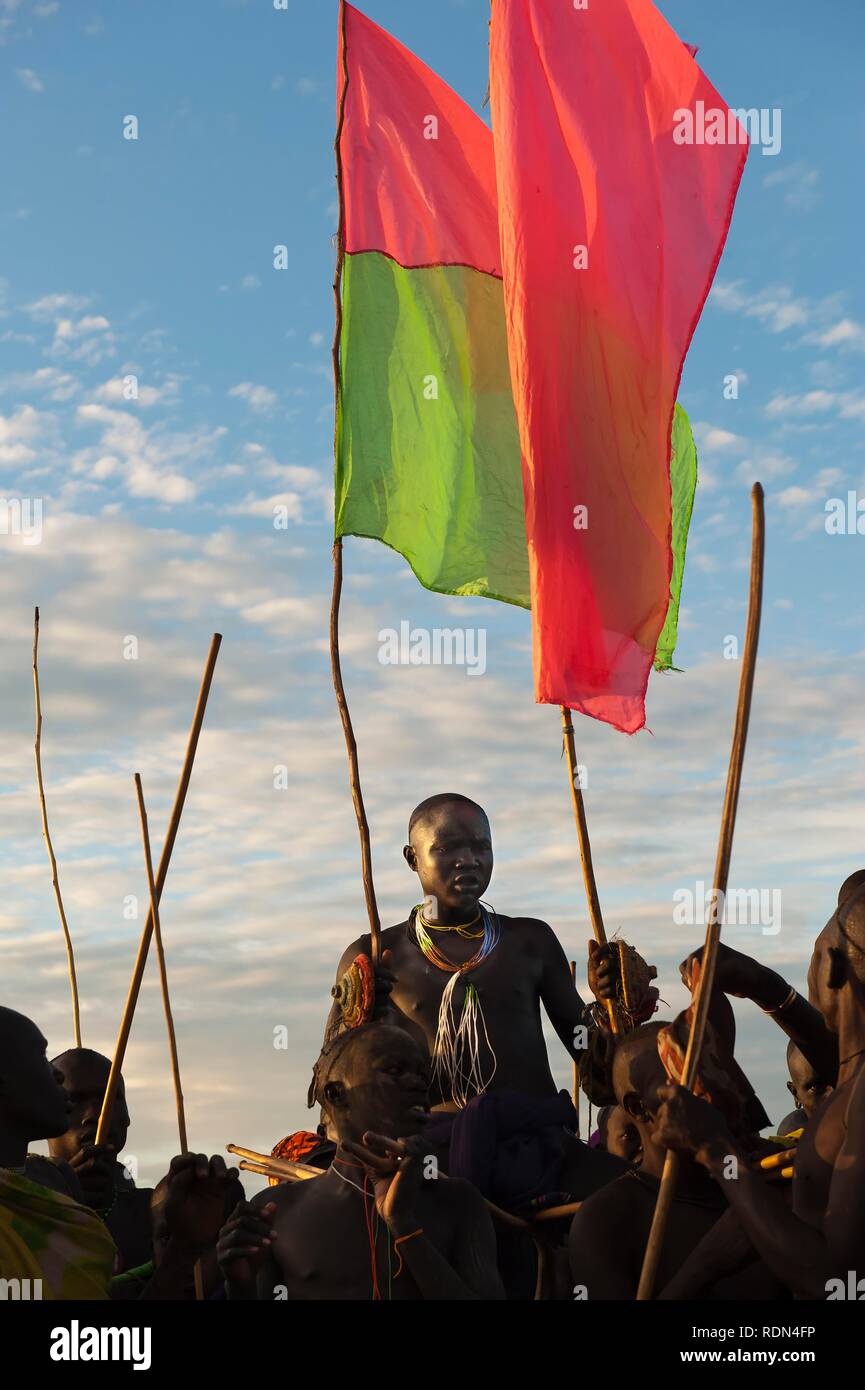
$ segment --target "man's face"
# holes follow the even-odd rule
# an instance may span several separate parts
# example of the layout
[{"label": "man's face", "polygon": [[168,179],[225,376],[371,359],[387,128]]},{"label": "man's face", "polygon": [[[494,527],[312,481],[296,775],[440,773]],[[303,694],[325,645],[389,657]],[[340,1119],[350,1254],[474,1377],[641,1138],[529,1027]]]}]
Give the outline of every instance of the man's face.
[{"label": "man's face", "polygon": [[429,1105],[429,1063],[417,1044],[405,1033],[396,1028],[377,1026],[356,1043],[345,1065],[340,1069],[344,1090],[345,1104],[335,1118],[342,1138],[360,1138],[368,1130],[385,1134],[395,1139],[421,1132]]},{"label": "man's face", "polygon": [[[110,1069],[107,1059],[71,1051],[57,1059],[63,1084],[69,1099],[71,1108],[66,1132],[50,1146],[52,1156],[69,1161],[82,1147],[95,1141],[98,1122]],[[117,1154],[125,1147],[129,1124],[129,1118],[122,1081],[115,1100],[107,1141],[114,1145]]]},{"label": "man's face", "polygon": [[0,1059],[0,1114],[9,1125],[14,1125],[30,1139],[49,1139],[62,1134],[67,1129],[69,1109],[68,1099],[62,1085],[62,1076],[51,1065],[47,1057],[47,1044],[39,1029],[29,1019],[21,1018]]},{"label": "man's face", "polygon": [[436,907],[470,915],[474,913],[490,881],[493,868],[493,855],[489,823],[483,812],[458,802],[441,805],[414,826],[410,846],[406,847],[406,859],[419,876],[425,897],[434,900]]},{"label": "man's face", "polygon": [[803,1110],[810,1117],[821,1102],[833,1089],[832,1085],[817,1074],[806,1058],[796,1051],[790,1058],[789,1067],[791,1081],[787,1084],[797,1106]]}]

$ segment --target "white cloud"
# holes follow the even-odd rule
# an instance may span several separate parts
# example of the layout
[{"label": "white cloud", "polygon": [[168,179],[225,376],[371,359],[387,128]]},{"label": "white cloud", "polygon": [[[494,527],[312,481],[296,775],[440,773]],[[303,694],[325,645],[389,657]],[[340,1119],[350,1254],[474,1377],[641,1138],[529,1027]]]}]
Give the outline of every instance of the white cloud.
[{"label": "white cloud", "polygon": [[36,72],[30,68],[17,68],[16,73],[21,85],[27,90],[34,93],[40,93],[44,91],[44,84]]},{"label": "white cloud", "polygon": [[252,410],[261,413],[266,413],[273,409],[278,400],[276,393],[262,385],[247,382],[243,382],[229,388],[228,396],[245,400]]}]

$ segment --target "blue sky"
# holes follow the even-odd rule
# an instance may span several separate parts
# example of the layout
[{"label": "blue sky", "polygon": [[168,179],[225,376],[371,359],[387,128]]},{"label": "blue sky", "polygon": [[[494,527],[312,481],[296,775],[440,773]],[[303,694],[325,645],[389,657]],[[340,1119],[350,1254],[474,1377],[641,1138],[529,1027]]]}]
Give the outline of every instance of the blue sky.
[{"label": "blue sky", "polygon": [[[69,1042],[64,967],[33,787],[30,649],[33,604],[41,604],[45,761],[51,823],[79,959],[86,1042],[109,1051],[138,932],[122,915],[123,897],[143,890],[131,772],[141,770],[155,839],[165,822],[210,631],[226,635],[205,734],[165,899],[165,929],[193,1143],[216,1150],[229,1138],[263,1148],[306,1120],[303,1097],[338,953],[364,926],[354,826],[327,663],[332,442],[333,133],[336,3],[291,1],[283,13],[266,0],[96,5],[0,0],[0,495],[43,498],[45,526],[39,547],[0,534],[3,609],[0,940],[7,1000],[32,1013],[59,1051]],[[649,685],[649,733],[630,740],[583,720],[579,731],[599,884],[608,920],[658,963],[669,1008],[683,1004],[674,964],[701,933],[672,924],[673,893],[711,874],[738,669],[723,656],[725,637],[742,634],[749,544],[749,484],[759,477],[767,490],[766,606],[753,723],[731,883],[783,892],[783,930],[733,929],[729,939],[779,966],[802,988],[810,941],[831,911],[838,882],[862,861],[865,664],[860,612],[865,536],[825,534],[826,499],[865,491],[861,223],[863,13],[855,0],[837,0],[827,18],[802,0],[778,7],[665,1],[660,7],[730,105],[780,108],[783,144],[776,158],[751,150],[724,258],[687,362],[680,395],[698,434],[701,478],[685,580],[678,663],[686,669]],[[532,705],[529,618],[501,605],[448,600],[423,592],[397,557],[371,543],[347,542],[343,649],[369,804],[382,915],[397,921],[416,898],[399,856],[406,814],[418,799],[447,785],[474,795],[490,809],[499,860],[490,895],[500,909],[546,916],[578,956],[588,932],[553,711]],[[370,0],[365,9],[434,68],[478,111],[486,88],[487,0],[410,5]],[[174,1141],[156,977],[148,979],[127,1066],[134,1122],[129,1146],[155,1178]],[[464,622],[487,630],[487,675],[380,667],[376,634],[405,620],[429,626]],[[742,1058],[773,1115],[784,1107],[782,1048],[769,1023],[740,1008]],[[272,1028],[286,1023],[297,1041],[288,1057],[271,1048]],[[126,373],[140,377],[139,402],[121,397]],[[122,660],[122,638],[139,637],[139,661]],[[273,531],[272,505],[288,508],[289,529]],[[273,244],[288,246],[288,269],[272,269]],[[122,119],[138,116],[139,140],[122,139]],[[723,398],[726,374],[739,375],[739,400]],[[273,790],[273,767],[288,768],[288,791]],[[555,1042],[550,1051],[564,1085],[568,1064]]]}]

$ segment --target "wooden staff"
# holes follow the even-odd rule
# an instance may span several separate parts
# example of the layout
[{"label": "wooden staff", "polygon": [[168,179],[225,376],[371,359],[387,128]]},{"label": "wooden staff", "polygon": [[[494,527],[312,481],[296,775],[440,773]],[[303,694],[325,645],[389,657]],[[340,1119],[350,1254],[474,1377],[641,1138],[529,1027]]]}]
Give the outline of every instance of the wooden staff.
[{"label": "wooden staff", "polygon": [[151,914],[159,968],[162,998],[167,1028],[171,1066],[181,1153],[186,1154],[189,1150],[175,1030],[171,1008],[164,951],[159,914],[158,898],[154,877],[147,817],[140,774],[136,772],[134,778],[140,819]]},{"label": "wooden staff", "polygon": [[226,1150],[235,1155],[270,1170],[271,1174],[287,1179],[307,1179],[321,1176],[323,1171],[313,1166],[285,1159],[269,1154],[263,1154],[245,1147],[227,1143]]},{"label": "wooden staff", "polygon": [[[714,876],[714,884],[699,978],[692,1010],[692,1019],[681,1084],[689,1090],[694,1089],[712,994],[726,891],[751,706],[761,617],[765,539],[764,496],[762,486],[756,482],[752,490],[752,549],[748,615],[736,714]],[[679,1155],[668,1149],[636,1298],[642,1302],[652,1298],[670,1208],[674,1197],[679,1168]]]},{"label": "wooden staff", "polygon": [[[579,1114],[580,1098],[579,1066],[576,1060],[572,1061],[572,1100],[577,1118],[577,1125],[576,1132],[578,1138],[580,1129],[580,1118]],[[571,978],[576,990],[576,962],[572,960],[570,964]]]},{"label": "wooden staff", "polygon": [[[380,960],[380,922],[374,887],[369,829],[362,795],[356,742],[342,679],[339,648],[339,613],[342,583],[342,539],[337,535],[333,547],[333,588],[330,621],[330,651],[333,683],[348,754],[350,784],[361,847],[362,875],[366,907],[370,928],[372,961],[375,966]],[[347,61],[345,4],[341,2],[340,11],[343,69],[343,86],[334,148],[336,161],[339,219],[337,237],[337,256],[333,290],[335,306],[335,330],[332,351],[335,403],[334,451],[338,457],[338,450],[341,381],[340,362],[340,345],[343,316],[341,293],[345,240],[345,215],[341,142],[349,77]]]},{"label": "wooden staff", "polygon": [[[571,711],[565,706],[561,706],[562,727],[571,793],[577,831],[583,877],[593,934],[599,945],[604,946],[607,941],[594,872],[592,856],[581,786],[580,787]],[[615,1002],[609,999],[604,1001],[607,1011],[611,1033],[615,1036],[621,1031]]]},{"label": "wooden staff", "polygon": [[[222,638],[218,633],[213,635],[195,709],[183,765],[155,881],[157,904],[161,898],[188,788],[214,670]],[[115,1049],[97,1128],[95,1144],[103,1143],[108,1130],[147,957],[153,926],[153,912],[148,909],[116,1042]]]},{"label": "wooden staff", "polygon": [[[181,1154],[190,1153],[187,1136],[184,1102],[181,1086],[176,1038],[170,1000],[156,889],[154,878],[147,817],[140,775],[136,772],[134,776],[140,819],[151,914],[159,967],[162,998],[167,1027]],[[196,1301],[202,1301],[204,1296],[201,1263],[199,1258],[194,1265],[194,1278]]]},{"label": "wooden staff", "polygon": [[81,1048],[80,1011],[74,953],[59,884],[59,876],[48,825],[41,761],[41,741],[42,719],[38,667],[39,609],[35,607],[32,663],[35,699],[35,756],[37,779],[43,835],[46,844],[51,872],[53,889],[65,942],[72,1001],[74,1044],[76,1048]]}]

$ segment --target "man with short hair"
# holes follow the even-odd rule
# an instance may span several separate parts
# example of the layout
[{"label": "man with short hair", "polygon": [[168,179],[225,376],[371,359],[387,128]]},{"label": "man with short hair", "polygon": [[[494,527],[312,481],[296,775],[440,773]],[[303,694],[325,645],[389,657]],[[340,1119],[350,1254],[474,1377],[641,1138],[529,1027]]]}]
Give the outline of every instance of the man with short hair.
[{"label": "man with short hair", "polygon": [[69,1104],[60,1075],[47,1060],[47,1042],[34,1022],[11,1009],[0,1007],[0,1278],[39,1285],[30,1298],[57,1299],[107,1299],[115,1249],[110,1235],[95,1214],[63,1192],[31,1179],[26,1168],[29,1143],[58,1137],[67,1129]]},{"label": "man with short hair", "polygon": [[[815,1114],[798,1145],[793,1170],[791,1210],[782,1193],[766,1183],[748,1166],[747,1157],[715,1109],[680,1087],[663,1087],[654,1136],[656,1144],[690,1155],[718,1181],[747,1238],[760,1257],[799,1298],[825,1299],[850,1272],[865,1268],[865,874],[843,884],[837,909],[816,940],[808,975],[810,1004],[821,1013],[826,1029],[837,1038],[839,1062],[835,1088]],[[735,1158],[736,1181],[727,1179]]]},{"label": "man with short hair", "polygon": [[401,1029],[373,1022],[338,1035],[323,1052],[315,1069],[315,1096],[330,1118],[339,1145],[331,1166],[321,1177],[277,1186],[258,1194],[251,1203],[240,1203],[220,1234],[217,1250],[229,1299],[365,1300],[498,1299],[504,1296],[496,1266],[496,1244],[491,1219],[478,1192],[467,1183],[440,1175],[421,1135],[428,1106],[428,1065],[421,1048]]}]

